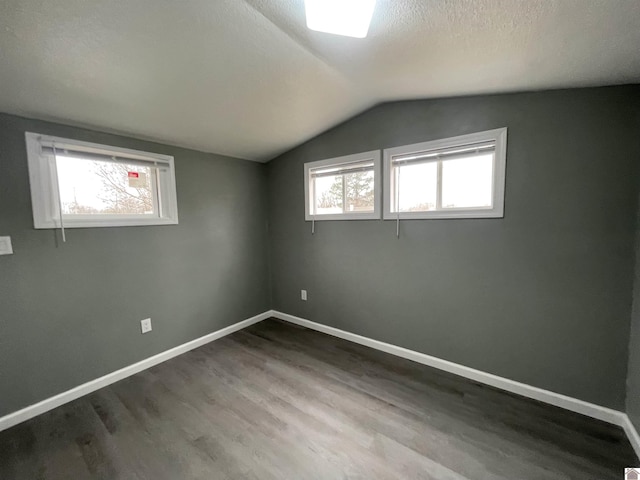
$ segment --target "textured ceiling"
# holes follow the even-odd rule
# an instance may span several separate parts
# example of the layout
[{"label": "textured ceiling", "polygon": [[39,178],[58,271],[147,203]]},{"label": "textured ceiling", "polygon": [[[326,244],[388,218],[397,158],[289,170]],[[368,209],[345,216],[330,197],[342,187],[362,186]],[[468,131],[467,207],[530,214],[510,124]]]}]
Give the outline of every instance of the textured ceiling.
[{"label": "textured ceiling", "polygon": [[378,0],[367,39],[340,37],[306,30],[303,0],[3,0],[0,4],[0,111],[85,126],[263,162],[370,106],[386,100],[640,82],[640,0]]}]

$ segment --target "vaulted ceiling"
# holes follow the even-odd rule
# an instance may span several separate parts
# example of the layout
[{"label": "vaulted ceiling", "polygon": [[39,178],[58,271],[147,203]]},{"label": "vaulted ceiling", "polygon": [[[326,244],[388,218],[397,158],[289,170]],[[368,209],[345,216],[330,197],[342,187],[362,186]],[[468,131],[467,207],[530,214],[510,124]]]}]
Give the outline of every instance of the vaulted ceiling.
[{"label": "vaulted ceiling", "polygon": [[0,111],[95,128],[252,160],[265,161],[380,101],[404,99],[640,82],[640,0],[378,0],[368,38],[352,39],[307,30],[303,0],[4,0],[0,5]]}]

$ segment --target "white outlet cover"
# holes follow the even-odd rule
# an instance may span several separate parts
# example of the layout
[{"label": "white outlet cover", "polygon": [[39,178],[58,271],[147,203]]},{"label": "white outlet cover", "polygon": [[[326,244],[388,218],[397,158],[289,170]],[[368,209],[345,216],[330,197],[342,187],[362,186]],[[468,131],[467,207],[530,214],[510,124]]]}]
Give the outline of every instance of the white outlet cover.
[{"label": "white outlet cover", "polygon": [[305,290],[301,290],[301,300],[306,301],[307,299],[307,291]]},{"label": "white outlet cover", "polygon": [[143,334],[152,331],[152,327],[151,320],[150,318],[146,318],[148,319],[141,320],[141,331]]},{"label": "white outlet cover", "polygon": [[12,244],[11,241],[11,237],[9,236],[3,236],[1,237],[0,238],[0,255],[8,255],[13,254]]}]

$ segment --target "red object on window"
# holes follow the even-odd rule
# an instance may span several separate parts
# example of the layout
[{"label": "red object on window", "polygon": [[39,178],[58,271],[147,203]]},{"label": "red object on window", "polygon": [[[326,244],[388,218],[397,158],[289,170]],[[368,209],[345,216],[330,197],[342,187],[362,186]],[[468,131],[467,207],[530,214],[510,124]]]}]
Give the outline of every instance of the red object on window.
[{"label": "red object on window", "polygon": [[128,172],[128,178],[139,178],[139,173],[137,172]]}]

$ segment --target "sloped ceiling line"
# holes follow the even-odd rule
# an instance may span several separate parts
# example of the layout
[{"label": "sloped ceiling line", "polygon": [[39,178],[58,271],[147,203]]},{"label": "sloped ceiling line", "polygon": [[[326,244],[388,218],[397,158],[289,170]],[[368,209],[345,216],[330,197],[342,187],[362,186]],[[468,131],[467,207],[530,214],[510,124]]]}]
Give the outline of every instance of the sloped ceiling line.
[{"label": "sloped ceiling line", "polygon": [[307,30],[303,0],[137,0],[133,2],[106,2],[99,0],[55,0],[44,5],[42,0],[6,0],[0,3],[0,111],[80,126],[257,161],[267,161],[381,101],[621,84],[640,82],[640,0],[378,0],[367,39],[354,39]]}]

